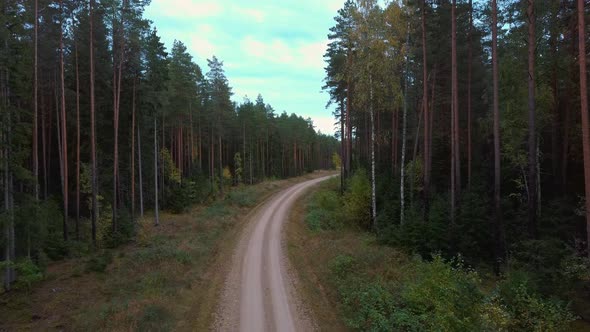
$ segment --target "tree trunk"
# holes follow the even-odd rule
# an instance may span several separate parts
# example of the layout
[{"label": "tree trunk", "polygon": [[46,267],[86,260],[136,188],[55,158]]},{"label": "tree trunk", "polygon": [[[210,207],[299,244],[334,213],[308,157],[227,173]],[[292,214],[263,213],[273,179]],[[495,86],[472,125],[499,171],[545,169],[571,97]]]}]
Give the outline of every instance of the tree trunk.
[{"label": "tree trunk", "polygon": [[550,39],[551,57],[552,61],[551,70],[551,86],[553,101],[551,125],[551,150],[552,154],[551,158],[552,162],[552,173],[553,184],[557,187],[559,184],[558,169],[559,171],[559,146],[558,142],[560,118],[559,113],[560,106],[559,99],[558,66],[559,66],[558,49],[558,33],[559,19],[558,17],[560,4],[558,0],[551,0],[552,10],[552,14]]},{"label": "tree trunk", "polygon": [[63,206],[64,210],[63,233],[64,240],[68,241],[68,228],[67,224],[68,214],[68,182],[67,137],[66,107],[65,98],[65,83],[64,60],[63,25],[63,0],[60,0],[60,9],[61,13],[60,24],[60,69],[61,91],[61,121],[62,125],[61,132],[62,136],[61,139],[62,163],[63,167],[62,171],[63,175]]},{"label": "tree trunk", "polygon": [[[340,120],[341,142],[341,161],[346,159],[345,145],[344,132],[344,124],[345,120],[344,109],[344,104],[342,100],[340,102]],[[340,190],[341,196],[344,192],[344,186],[345,174],[344,167],[341,162],[340,169]]]},{"label": "tree trunk", "polygon": [[452,104],[451,108],[452,118],[451,142],[452,148],[451,159],[452,157],[451,170],[451,222],[455,223],[457,205],[460,188],[460,175],[459,130],[458,94],[457,61],[457,48],[456,41],[457,37],[456,28],[456,0],[452,0],[451,17],[452,22],[451,39],[452,83]]},{"label": "tree trunk", "polygon": [[531,238],[537,238],[537,192],[536,143],[537,142],[535,124],[535,59],[536,35],[535,30],[536,21],[534,5],[534,0],[528,0],[527,14],[528,18],[528,112],[528,122],[529,126],[528,141],[528,165],[529,169],[528,176],[529,189],[528,206],[528,231]]},{"label": "tree trunk", "polygon": [[154,226],[159,226],[159,217],[158,194],[158,156],[157,133],[157,116],[154,116],[154,182],[155,190],[154,189],[155,196],[154,211],[155,217],[154,215]]},{"label": "tree trunk", "polygon": [[91,128],[91,149],[92,177],[92,241],[95,248],[96,246],[96,225],[98,217],[98,202],[97,198],[98,194],[97,168],[96,157],[96,134],[95,111],[94,70],[93,21],[93,9],[94,0],[90,0],[90,48],[89,46],[90,54],[90,106]]},{"label": "tree trunk", "polygon": [[497,40],[497,5],[496,0],[492,0],[492,56],[493,78],[493,126],[494,148],[494,222],[493,226],[495,255],[496,262],[494,268],[497,275],[499,272],[499,267],[504,255],[504,246],[503,225],[502,220],[500,187],[501,183],[501,167],[500,163],[501,159],[500,148],[500,125],[499,102],[499,82],[498,63]]},{"label": "tree trunk", "polygon": [[131,144],[131,217],[134,221],[135,207],[135,128],[136,116],[135,112],[136,94],[136,81],[134,78],[133,82],[132,93],[132,121]]},{"label": "tree trunk", "polygon": [[472,32],[473,18],[473,7],[472,0],[469,0],[469,21],[468,44],[468,57],[467,61],[468,65],[467,86],[467,153],[468,157],[467,164],[467,186],[469,190],[471,187],[472,165],[472,89],[471,85],[472,77],[472,38],[473,30]]},{"label": "tree trunk", "polygon": [[219,187],[220,189],[220,197],[222,197],[224,196],[223,187],[224,176],[223,171],[222,156],[222,141],[221,134],[218,135],[219,150],[219,154],[218,159],[219,163],[220,181]]},{"label": "tree trunk", "polygon": [[77,131],[76,150],[76,223],[75,227],[76,231],[76,240],[80,240],[79,228],[80,218],[80,147],[81,141],[80,134],[80,95],[79,74],[78,55],[77,40],[75,43],[75,50],[76,72],[76,127]]},{"label": "tree trunk", "polygon": [[428,103],[428,89],[427,84],[428,78],[427,57],[426,34],[425,11],[425,4],[426,0],[422,0],[422,7],[421,19],[422,27],[422,42],[423,64],[423,96],[422,103],[424,118],[424,149],[423,153],[424,161],[424,189],[423,193],[424,205],[424,220],[428,222],[429,216],[430,179],[430,128],[429,130],[430,122],[430,117]]},{"label": "tree trunk", "polygon": [[[35,217],[38,218],[39,200],[39,171],[38,148],[38,24],[38,0],[35,0],[35,6],[34,38],[34,98],[33,102],[34,106],[33,116],[32,151],[34,185],[35,205]],[[27,256],[31,258],[31,245],[30,224],[30,220],[27,223]]]},{"label": "tree trunk", "polygon": [[583,147],[585,186],[586,218],[587,244],[588,248],[587,253],[590,258],[590,132],[588,112],[587,82],[586,59],[585,32],[585,9],[584,0],[577,0],[578,12],[578,21],[579,59],[580,81],[581,111]]},{"label": "tree trunk", "polygon": [[[410,56],[406,55],[406,67],[404,75],[404,92],[403,103],[402,136],[401,166],[400,183],[400,223],[402,226],[405,222],[405,167],[406,147],[407,125],[407,101],[408,87],[409,65],[409,57]],[[409,46],[410,26],[408,22],[407,32],[407,36],[406,45]]]},{"label": "tree trunk", "polygon": [[138,160],[138,165],[139,187],[139,191],[140,213],[140,217],[143,218],[144,216],[144,211],[143,190],[142,165],[141,146],[141,140],[140,127],[138,122],[137,129],[137,138]]},{"label": "tree trunk", "polygon": [[371,133],[370,147],[371,159],[371,208],[372,228],[376,230],[376,219],[377,215],[376,204],[376,183],[375,146],[375,120],[373,104],[373,93],[372,74],[369,74],[369,80],[370,98],[369,103],[370,111]]}]

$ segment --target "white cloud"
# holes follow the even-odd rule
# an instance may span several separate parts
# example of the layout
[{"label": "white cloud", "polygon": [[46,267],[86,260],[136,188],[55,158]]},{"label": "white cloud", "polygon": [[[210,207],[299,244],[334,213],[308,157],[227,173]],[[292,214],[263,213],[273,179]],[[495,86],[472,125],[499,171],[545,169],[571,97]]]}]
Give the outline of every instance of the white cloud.
[{"label": "white cloud", "polygon": [[216,16],[222,13],[222,6],[216,1],[183,0],[154,0],[151,5],[147,8],[148,16],[152,13],[156,15],[180,19],[181,18],[199,18]]},{"label": "white cloud", "polygon": [[249,8],[234,7],[234,11],[239,15],[254,21],[258,23],[260,23],[264,22],[266,15],[266,13],[261,10],[260,10]]},{"label": "white cloud", "polygon": [[208,58],[212,57],[216,51],[216,47],[206,38],[200,34],[195,34],[190,37],[190,41],[188,46],[191,54],[198,55],[199,57]]},{"label": "white cloud", "polygon": [[263,61],[287,66],[291,69],[295,68],[312,69],[322,70],[324,65],[323,56],[327,47],[327,42],[295,42],[290,44],[281,39],[274,39],[269,42],[264,42],[257,39],[252,36],[247,36],[242,40],[241,45],[242,49],[246,55],[256,58]]}]

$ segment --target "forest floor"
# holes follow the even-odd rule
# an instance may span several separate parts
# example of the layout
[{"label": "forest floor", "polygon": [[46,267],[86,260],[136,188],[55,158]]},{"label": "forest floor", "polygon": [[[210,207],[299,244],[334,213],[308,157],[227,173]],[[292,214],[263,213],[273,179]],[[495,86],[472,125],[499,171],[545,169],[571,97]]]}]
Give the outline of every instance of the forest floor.
[{"label": "forest floor", "polygon": [[19,290],[0,295],[0,330],[159,330],[207,330],[213,322],[218,300],[228,271],[235,246],[248,219],[267,198],[284,188],[303,181],[324,176],[329,172],[316,172],[299,178],[276,181],[268,181],[252,186],[235,188],[222,200],[218,200],[206,205],[193,206],[187,213],[176,215],[162,212],[160,227],[152,227],[153,218],[149,215],[139,222],[138,234],[132,243],[110,250],[103,250],[90,257],[73,258],[49,264],[44,280],[28,290]]}]

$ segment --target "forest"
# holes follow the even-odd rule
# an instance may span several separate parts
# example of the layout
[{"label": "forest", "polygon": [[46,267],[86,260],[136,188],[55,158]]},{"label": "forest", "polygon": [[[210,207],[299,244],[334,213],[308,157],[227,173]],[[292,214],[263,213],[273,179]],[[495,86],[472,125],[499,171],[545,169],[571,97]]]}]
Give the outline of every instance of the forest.
[{"label": "forest", "polygon": [[194,204],[221,198],[232,187],[255,184],[267,179],[292,177],[320,169],[333,167],[334,156],[340,144],[333,136],[316,132],[312,121],[293,114],[279,113],[259,95],[254,102],[246,98],[239,104],[232,100],[232,91],[221,60],[214,56],[207,60],[207,73],[195,63],[185,44],[177,40],[168,51],[155,27],[143,14],[150,1],[118,0],[61,1],[45,0],[24,1],[10,0],[0,4],[0,161],[2,208],[0,219],[2,230],[2,279],[5,290],[22,287],[42,277],[42,269],[48,262],[126,243],[135,235],[138,219],[153,210],[153,223],[158,226],[160,209],[180,214]]},{"label": "forest", "polygon": [[[583,0],[503,0],[479,1],[419,0],[380,2],[372,0],[346,1],[329,32],[325,87],[337,109],[342,160],[341,184],[346,217],[363,229],[375,234],[379,243],[417,254],[426,260],[451,262],[449,270],[434,272],[451,273],[458,265],[472,268],[514,281],[515,275],[520,274],[524,293],[570,302],[577,297],[587,299],[590,244],[590,146],[586,57],[588,2]],[[356,298],[374,304],[374,310],[390,311],[385,295],[374,295],[372,299]],[[399,330],[407,330],[412,319],[394,312],[383,320],[398,319]],[[525,312],[539,321],[551,315],[538,307]],[[550,330],[566,324],[562,321],[553,326],[531,325],[521,330]],[[380,323],[354,312],[361,322],[357,327]],[[587,306],[576,303],[576,313],[588,319]],[[401,304],[400,310],[415,310],[431,317],[430,311]],[[510,311],[516,301],[508,301],[502,305]],[[453,300],[440,298],[439,304],[445,307]],[[342,301],[351,301],[352,311],[354,300],[344,296]],[[391,305],[400,305],[394,298]]]}]

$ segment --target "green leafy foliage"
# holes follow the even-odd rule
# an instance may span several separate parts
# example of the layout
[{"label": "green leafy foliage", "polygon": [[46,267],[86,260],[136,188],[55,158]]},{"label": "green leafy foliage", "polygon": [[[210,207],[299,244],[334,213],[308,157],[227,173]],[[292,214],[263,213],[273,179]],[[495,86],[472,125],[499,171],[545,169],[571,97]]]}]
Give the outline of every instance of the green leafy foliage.
[{"label": "green leafy foliage", "polygon": [[371,189],[369,180],[365,170],[361,169],[356,171],[350,180],[343,199],[344,201],[344,212],[348,222],[353,223],[363,228],[368,229],[371,223],[370,208],[371,201],[370,190]]},{"label": "green leafy foliage", "polygon": [[18,278],[15,284],[15,288],[30,290],[33,285],[43,280],[44,276],[43,272],[39,266],[34,263],[31,259],[26,258],[19,261],[15,264],[15,270]]},{"label": "green leafy foliage", "polygon": [[85,267],[86,272],[94,272],[103,273],[112,262],[113,258],[111,251],[107,250],[101,250],[100,252],[96,253],[86,260]]},{"label": "green leafy foliage", "polygon": [[339,255],[332,260],[330,267],[333,282],[337,288],[346,322],[353,330],[366,331],[479,331],[485,330],[536,331],[565,331],[574,317],[564,304],[535,295],[525,282],[510,278],[502,282],[490,293],[485,292],[480,277],[475,271],[463,267],[461,259],[446,261],[440,256],[434,256],[431,261],[425,261],[419,258],[412,259],[406,266],[400,266],[405,272],[400,280],[389,280],[365,273],[370,266],[349,255]]},{"label": "green leafy foliage", "polygon": [[[343,226],[342,220],[344,216],[341,209],[342,204],[342,200],[338,193],[332,189],[328,191],[320,191],[313,194],[310,198],[308,204],[308,210],[305,216],[305,220],[309,228],[315,231],[331,229],[337,229]],[[337,185],[334,179],[332,181],[332,186]]]}]

